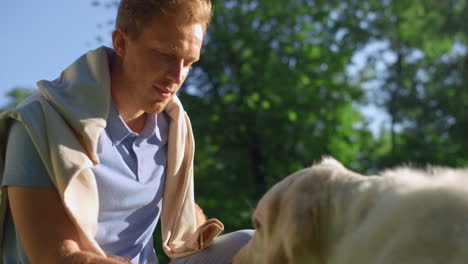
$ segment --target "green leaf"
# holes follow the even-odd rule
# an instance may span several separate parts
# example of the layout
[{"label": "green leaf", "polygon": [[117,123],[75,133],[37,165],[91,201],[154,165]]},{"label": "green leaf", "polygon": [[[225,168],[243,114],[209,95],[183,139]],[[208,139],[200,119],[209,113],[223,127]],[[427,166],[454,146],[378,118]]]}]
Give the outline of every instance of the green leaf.
[{"label": "green leaf", "polygon": [[297,113],[292,110],[288,110],[288,112],[287,112],[289,120],[293,122],[297,121]]}]

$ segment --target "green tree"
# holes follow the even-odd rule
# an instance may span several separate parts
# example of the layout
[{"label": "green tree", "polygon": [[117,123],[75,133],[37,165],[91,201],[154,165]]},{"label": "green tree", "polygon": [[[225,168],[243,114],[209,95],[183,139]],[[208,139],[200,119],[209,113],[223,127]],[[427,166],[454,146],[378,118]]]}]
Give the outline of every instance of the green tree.
[{"label": "green tree", "polygon": [[32,89],[18,86],[19,87],[15,87],[9,91],[6,95],[8,99],[8,101],[7,105],[2,108],[2,111],[14,107],[24,100],[26,98],[36,92]]},{"label": "green tree", "polygon": [[467,145],[466,134],[468,119],[464,112],[467,102],[467,80],[466,75],[467,67],[467,31],[464,21],[467,13],[467,0],[441,1],[411,1],[394,0],[390,1],[382,1],[382,9],[376,11],[378,18],[372,26],[376,29],[375,39],[388,45],[385,49],[376,51],[367,69],[375,69],[378,63],[386,62],[384,70],[376,74],[374,79],[382,88],[376,93],[375,102],[384,107],[391,116],[390,135],[382,137],[382,141],[389,140],[391,146],[386,154],[377,158],[381,166],[387,166],[409,161],[418,164],[434,163],[449,165],[460,165],[467,164],[466,152],[464,150]]},{"label": "green tree", "polygon": [[349,81],[345,70],[355,51],[366,43],[370,35],[362,21],[371,19],[368,14],[372,6],[356,1],[295,1],[286,3],[271,1],[229,1],[217,3],[215,16],[209,29],[201,60],[194,70],[180,96],[192,120],[197,143],[196,162],[196,190],[199,201],[209,214],[221,218],[229,231],[250,226],[250,212],[258,199],[272,185],[292,172],[309,165],[324,155],[332,155],[354,168],[361,169],[359,159],[364,159],[372,140],[363,118],[354,104],[363,99],[362,87]]}]

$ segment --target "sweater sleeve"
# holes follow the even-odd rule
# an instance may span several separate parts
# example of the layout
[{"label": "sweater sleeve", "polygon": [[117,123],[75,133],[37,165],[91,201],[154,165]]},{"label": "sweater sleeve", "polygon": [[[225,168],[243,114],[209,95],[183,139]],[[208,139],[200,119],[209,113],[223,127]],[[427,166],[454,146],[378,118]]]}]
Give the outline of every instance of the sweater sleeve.
[{"label": "sweater sleeve", "polygon": [[12,125],[9,133],[6,152],[5,167],[2,183],[2,186],[9,186],[13,185],[17,186],[38,187],[44,187],[55,188],[47,172],[29,135],[22,124],[18,121],[15,121]]}]

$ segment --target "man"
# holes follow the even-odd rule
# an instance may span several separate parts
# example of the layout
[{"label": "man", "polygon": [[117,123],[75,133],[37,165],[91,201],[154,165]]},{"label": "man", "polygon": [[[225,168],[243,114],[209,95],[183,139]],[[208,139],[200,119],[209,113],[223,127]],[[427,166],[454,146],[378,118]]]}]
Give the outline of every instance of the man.
[{"label": "man", "polygon": [[193,138],[189,120],[175,94],[186,78],[193,63],[199,60],[204,34],[212,13],[210,0],[122,0],[119,7],[116,28],[112,35],[113,49],[102,47],[82,56],[63,72],[58,80],[38,82],[40,93],[29,98],[15,109],[2,115],[1,143],[3,156],[2,191],[2,262],[7,263],[146,263],[157,263],[152,240],[152,233],[161,214],[164,252],[176,263],[230,263],[232,255],[251,238],[251,231],[240,231],[215,238],[223,229],[222,223],[215,219],[207,220],[194,202],[193,191]]}]

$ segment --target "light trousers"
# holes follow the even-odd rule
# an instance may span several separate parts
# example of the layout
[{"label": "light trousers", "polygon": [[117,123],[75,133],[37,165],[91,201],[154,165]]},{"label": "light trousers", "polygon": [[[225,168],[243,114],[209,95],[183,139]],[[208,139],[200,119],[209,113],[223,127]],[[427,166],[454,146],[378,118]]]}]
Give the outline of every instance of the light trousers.
[{"label": "light trousers", "polygon": [[253,235],[255,231],[253,230],[242,230],[230,233],[218,237],[214,239],[209,247],[195,254],[182,258],[171,261],[169,264],[230,264],[234,255],[244,246],[249,242]]}]

